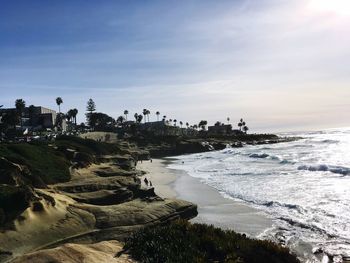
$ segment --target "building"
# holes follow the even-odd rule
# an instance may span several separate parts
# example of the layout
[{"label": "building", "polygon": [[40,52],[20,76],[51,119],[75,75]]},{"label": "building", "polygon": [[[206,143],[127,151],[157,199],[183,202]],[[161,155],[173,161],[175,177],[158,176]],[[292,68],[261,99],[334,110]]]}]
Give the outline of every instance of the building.
[{"label": "building", "polygon": [[[21,121],[23,128],[23,129],[42,130],[40,129],[54,128],[56,124],[57,115],[56,111],[40,106],[31,106],[25,108],[23,113],[21,117]],[[9,114],[16,112],[16,108],[2,108],[4,109],[0,109],[0,122],[4,115]],[[64,119],[62,123],[62,128],[66,127]]]},{"label": "building", "polygon": [[232,125],[230,124],[217,123],[213,126],[209,126],[208,129],[208,134],[215,135],[227,135],[232,134]]},{"label": "building", "polygon": [[162,120],[163,121],[148,122],[144,123],[140,123],[139,128],[140,132],[147,132],[152,134],[156,136],[196,136],[198,133],[198,131],[192,128],[182,128],[178,126],[174,126],[169,123],[168,121]]},{"label": "building", "polygon": [[31,108],[33,109],[26,108],[25,115],[26,115],[30,118],[31,122],[31,127],[36,128],[52,128],[54,127],[56,123],[57,115],[56,111],[43,107],[39,106],[35,106]]},{"label": "building", "polygon": [[160,136],[168,135],[168,128],[171,127],[166,121],[156,121],[154,122],[150,122],[140,123],[138,127],[138,129],[142,132],[152,133],[153,135]]}]

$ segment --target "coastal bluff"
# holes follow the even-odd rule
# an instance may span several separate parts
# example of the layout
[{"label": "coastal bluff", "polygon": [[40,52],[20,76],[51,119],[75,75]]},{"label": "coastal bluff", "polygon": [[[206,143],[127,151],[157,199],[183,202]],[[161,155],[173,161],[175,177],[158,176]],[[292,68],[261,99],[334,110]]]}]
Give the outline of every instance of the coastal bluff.
[{"label": "coastal bluff", "polygon": [[64,137],[50,144],[15,144],[1,145],[1,157],[0,164],[1,180],[0,197],[1,201],[0,214],[1,223],[0,242],[0,262],[33,262],[34,257],[36,262],[61,262],[69,254],[77,256],[74,262],[108,262],[133,262],[122,258],[110,260],[121,249],[121,242],[132,233],[146,226],[162,225],[177,219],[191,219],[197,215],[197,206],[190,202],[173,199],[164,199],[157,196],[152,187],[142,186],[139,176],[144,174],[136,169],[136,162],[146,153],[133,146],[126,144],[108,144],[76,138]]},{"label": "coastal bluff", "polygon": [[[136,259],[142,262],[143,255],[152,257],[147,250],[159,241],[158,237],[167,236],[170,243],[157,246],[156,257],[168,253],[170,249],[175,261],[178,256],[177,249],[181,248],[181,254],[189,248],[194,249],[202,256],[208,241],[214,252],[213,256],[232,254],[238,260],[243,258],[245,262],[251,262],[250,258],[259,259],[258,253],[266,255],[270,262],[299,262],[287,249],[267,241],[254,240],[233,231],[218,233],[222,231],[205,225],[192,225],[187,221],[197,216],[197,205],[187,201],[170,198],[163,198],[157,195],[154,189],[141,181],[144,172],[137,169],[137,163],[143,160],[151,161],[153,157],[160,157],[180,154],[218,150],[228,147],[242,147],[247,144],[263,144],[283,142],[287,139],[271,135],[254,135],[241,138],[197,138],[193,139],[175,138],[133,138],[108,143],[99,139],[90,139],[68,136],[61,136],[49,142],[15,143],[0,144],[0,262],[132,262]],[[192,238],[186,241],[182,235],[185,231]],[[201,229],[202,236],[197,234],[195,229]],[[228,239],[233,246],[225,247]],[[214,251],[225,249],[218,254]],[[141,235],[142,239],[138,240],[137,235]],[[193,238],[198,241],[191,244]],[[138,241],[144,244],[141,248]]]}]

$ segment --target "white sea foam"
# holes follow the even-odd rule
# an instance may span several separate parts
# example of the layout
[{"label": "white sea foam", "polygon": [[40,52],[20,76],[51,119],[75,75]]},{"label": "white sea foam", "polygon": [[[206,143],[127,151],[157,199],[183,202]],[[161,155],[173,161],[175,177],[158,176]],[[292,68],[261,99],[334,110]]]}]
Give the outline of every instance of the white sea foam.
[{"label": "white sea foam", "polygon": [[226,196],[244,201],[249,205],[265,211],[274,219],[275,225],[273,229],[266,230],[263,235],[268,238],[283,242],[293,248],[298,247],[301,243],[316,247],[329,254],[336,255],[350,256],[350,129],[338,129],[317,132],[297,134],[305,139],[292,142],[269,145],[253,146],[248,146],[241,148],[231,148],[220,151],[189,155],[179,157],[179,161],[172,164],[171,168],[186,170],[190,175],[215,188]]}]

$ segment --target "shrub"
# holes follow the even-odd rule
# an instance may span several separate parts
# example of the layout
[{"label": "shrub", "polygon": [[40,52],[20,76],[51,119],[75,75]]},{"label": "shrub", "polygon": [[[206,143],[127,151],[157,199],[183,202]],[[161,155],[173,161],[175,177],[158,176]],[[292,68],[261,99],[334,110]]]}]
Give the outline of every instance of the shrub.
[{"label": "shrub", "polygon": [[249,238],[244,235],[236,233],[231,230],[224,230],[207,225],[201,224],[192,224],[186,221],[178,221],[168,225],[144,228],[127,239],[124,248],[134,258],[142,262],[240,262],[245,262],[294,263],[300,262],[295,256],[291,255],[288,249],[280,246],[269,241],[262,241]]},{"label": "shrub", "polygon": [[[10,161],[22,165],[28,168],[27,172],[22,174],[24,179],[27,180],[30,185],[37,187],[42,187],[46,184],[68,181],[70,178],[70,174],[69,169],[70,163],[63,154],[44,144],[34,144],[23,143],[19,144],[6,144],[0,145],[0,157],[4,157]],[[0,169],[4,169],[9,171],[7,167],[5,167],[5,162],[0,163]],[[5,181],[5,178],[1,179]]]},{"label": "shrub", "polygon": [[63,146],[67,148],[71,148],[75,150],[80,152],[84,152],[93,155],[105,155],[109,154],[118,153],[119,149],[116,144],[111,144],[102,142],[98,142],[94,140],[90,139],[84,139],[79,137],[73,136],[61,136],[59,137],[58,137],[55,143],[57,146],[61,147]]},{"label": "shrub", "polygon": [[14,186],[8,185],[0,185],[0,227],[4,223],[13,219],[17,217],[21,213],[29,206],[29,202],[32,195],[29,189],[25,187]]}]

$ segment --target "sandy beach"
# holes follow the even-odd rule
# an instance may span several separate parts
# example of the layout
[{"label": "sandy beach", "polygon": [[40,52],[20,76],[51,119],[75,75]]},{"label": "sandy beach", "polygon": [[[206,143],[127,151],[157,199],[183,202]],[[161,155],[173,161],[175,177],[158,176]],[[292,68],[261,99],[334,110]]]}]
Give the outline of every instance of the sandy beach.
[{"label": "sandy beach", "polygon": [[151,181],[155,189],[156,194],[164,198],[176,198],[186,200],[194,203],[198,205],[198,216],[190,221],[194,222],[211,224],[226,229],[230,229],[256,237],[268,228],[272,227],[272,220],[259,211],[237,201],[225,198],[215,189],[205,184],[201,183],[199,179],[189,176],[185,171],[167,168],[167,165],[174,159],[170,158],[154,159],[151,161],[144,161],[138,164],[138,169],[148,172],[144,177]]}]

